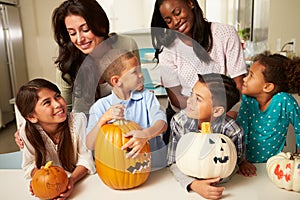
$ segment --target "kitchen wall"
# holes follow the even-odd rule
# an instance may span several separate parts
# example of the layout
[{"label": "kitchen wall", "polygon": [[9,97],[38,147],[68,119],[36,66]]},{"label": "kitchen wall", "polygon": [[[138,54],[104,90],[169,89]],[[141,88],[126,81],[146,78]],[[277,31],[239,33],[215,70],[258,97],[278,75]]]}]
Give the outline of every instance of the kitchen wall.
[{"label": "kitchen wall", "polygon": [[236,10],[237,5],[237,0],[203,0],[202,4],[199,2],[202,9],[205,14],[206,18],[210,21],[213,21],[228,24],[235,26],[236,26],[237,20],[237,14],[238,14]]},{"label": "kitchen wall", "polygon": [[[151,18],[153,10],[155,0],[101,0],[97,0],[106,12],[107,15],[110,21],[110,30],[113,32],[125,32],[139,29],[143,29],[150,26],[149,25],[151,22]],[[135,9],[133,13],[133,5],[139,9]]]},{"label": "kitchen wall", "polygon": [[63,0],[19,0],[19,2],[21,13],[21,17],[23,29],[25,50],[27,63],[28,72],[29,80],[38,77],[42,77],[55,82],[55,69],[54,60],[58,53],[58,49],[55,42],[53,38],[53,33],[51,27],[51,15],[54,8],[58,6]]},{"label": "kitchen wall", "polygon": [[[24,39],[29,79],[32,79],[36,77],[43,77],[53,81],[55,81],[55,71],[54,60],[58,53],[58,49],[55,42],[54,43],[53,34],[51,28],[51,15],[55,7],[57,7],[64,0],[19,0],[24,34]],[[282,44],[292,38],[296,38],[296,51],[298,56],[300,56],[300,13],[298,9],[300,8],[300,0],[270,0],[270,10],[268,42],[269,47],[272,52],[276,52],[276,44],[277,38],[281,38]],[[125,4],[123,5],[125,12],[119,17],[124,19],[129,22],[131,19],[129,15],[135,9],[133,4]],[[205,5],[206,1],[204,0],[199,0],[200,5]],[[152,0],[143,0],[147,2]],[[128,0],[120,0],[124,2]],[[142,38],[140,41],[143,42]]]},{"label": "kitchen wall", "polygon": [[290,41],[292,38],[296,38],[296,55],[300,57],[300,14],[299,10],[300,6],[300,0],[284,0],[286,1],[278,0],[270,0],[270,11],[268,39],[268,44],[271,51],[276,52],[276,44],[277,38],[281,38],[281,47],[285,43]]}]

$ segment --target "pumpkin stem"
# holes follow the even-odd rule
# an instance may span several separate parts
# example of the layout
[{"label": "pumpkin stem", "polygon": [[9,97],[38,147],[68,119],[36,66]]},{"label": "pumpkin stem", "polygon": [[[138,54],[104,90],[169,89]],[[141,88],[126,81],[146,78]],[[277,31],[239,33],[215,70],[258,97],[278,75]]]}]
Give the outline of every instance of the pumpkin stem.
[{"label": "pumpkin stem", "polygon": [[123,119],[118,119],[114,122],[112,123],[115,125],[120,125],[118,126],[123,125],[124,125],[128,123],[127,120]]},{"label": "pumpkin stem", "polygon": [[202,122],[201,125],[201,133],[206,134],[213,132],[211,131],[211,127],[210,122]]},{"label": "pumpkin stem", "polygon": [[294,156],[295,155],[291,154],[289,160],[294,160]]},{"label": "pumpkin stem", "polygon": [[51,165],[52,167],[53,161],[48,161],[45,166],[44,168],[49,168]]}]

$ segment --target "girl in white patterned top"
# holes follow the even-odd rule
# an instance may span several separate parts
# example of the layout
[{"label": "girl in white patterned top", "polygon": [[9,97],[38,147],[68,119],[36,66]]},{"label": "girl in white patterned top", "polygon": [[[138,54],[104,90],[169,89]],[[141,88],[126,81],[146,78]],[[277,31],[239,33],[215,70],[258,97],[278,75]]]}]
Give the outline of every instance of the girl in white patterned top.
[{"label": "girl in white patterned top", "polygon": [[[86,118],[83,113],[73,113],[67,114],[66,104],[65,100],[61,97],[60,92],[56,85],[43,79],[34,79],[21,87],[16,98],[16,103],[19,110],[22,115],[26,120],[20,130],[20,137],[24,143],[22,167],[25,173],[25,178],[32,178],[37,171],[49,161],[52,160],[54,165],[60,166],[70,173],[68,186],[66,191],[58,196],[61,200],[68,197],[73,190],[75,184],[87,174],[95,173],[95,168],[91,152],[85,146],[85,137]],[[30,181],[30,191],[34,196],[31,186]]]},{"label": "girl in white patterned top", "polygon": [[192,87],[197,81],[197,74],[218,73],[227,75],[234,79],[239,89],[241,89],[244,75],[247,71],[243,51],[238,34],[233,26],[217,23],[208,22],[204,17],[197,0],[157,0],[155,4],[151,25],[152,29],[152,37],[153,45],[156,50],[156,54],[161,70],[163,84],[166,88],[172,109],[176,112],[186,107],[187,94],[191,91]]}]

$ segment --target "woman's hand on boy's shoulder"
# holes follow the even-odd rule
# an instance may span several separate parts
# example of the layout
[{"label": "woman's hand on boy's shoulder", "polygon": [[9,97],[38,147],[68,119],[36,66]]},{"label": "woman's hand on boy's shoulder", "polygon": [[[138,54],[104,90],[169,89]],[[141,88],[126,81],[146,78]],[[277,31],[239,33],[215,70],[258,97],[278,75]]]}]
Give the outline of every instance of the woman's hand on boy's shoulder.
[{"label": "woman's hand on boy's shoulder", "polygon": [[20,130],[19,129],[15,132],[14,136],[15,140],[15,142],[21,150],[22,149],[24,148],[24,143],[21,138],[20,135]]},{"label": "woman's hand on boy's shoulder", "polygon": [[226,114],[233,119],[237,120],[235,119],[237,119],[238,112],[234,111],[228,111]]}]

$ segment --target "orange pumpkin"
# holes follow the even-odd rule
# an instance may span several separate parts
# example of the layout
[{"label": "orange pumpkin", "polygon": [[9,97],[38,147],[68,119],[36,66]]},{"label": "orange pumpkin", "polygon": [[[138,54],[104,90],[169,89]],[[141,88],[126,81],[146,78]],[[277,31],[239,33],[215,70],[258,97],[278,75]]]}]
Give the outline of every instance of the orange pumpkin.
[{"label": "orange pumpkin", "polygon": [[68,183],[68,177],[64,169],[58,166],[52,166],[53,163],[54,162],[50,161],[46,163],[45,167],[42,168],[37,171],[34,175],[32,179],[32,189],[35,195],[40,198],[43,199],[52,199],[56,197],[65,191],[66,191]]},{"label": "orange pumpkin", "polygon": [[144,183],[148,178],[151,169],[151,165],[150,146],[148,142],[143,148],[141,152],[137,157],[133,158],[126,158],[126,150],[122,150],[121,147],[131,139],[122,136],[132,130],[141,130],[141,127],[136,123],[131,121],[123,120],[118,120],[111,124],[107,124],[101,127],[96,139],[95,146],[95,163],[98,175],[106,185],[114,189],[128,189],[136,187]]}]

